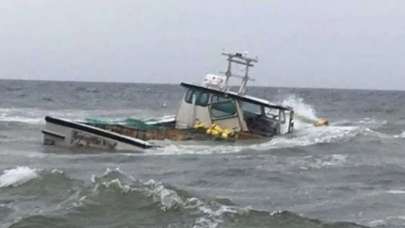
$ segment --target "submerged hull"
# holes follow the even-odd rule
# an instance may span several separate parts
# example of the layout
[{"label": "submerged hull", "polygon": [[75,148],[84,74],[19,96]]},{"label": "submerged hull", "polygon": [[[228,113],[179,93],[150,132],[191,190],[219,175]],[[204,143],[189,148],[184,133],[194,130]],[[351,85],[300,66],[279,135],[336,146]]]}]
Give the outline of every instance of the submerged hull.
[{"label": "submerged hull", "polygon": [[[177,129],[173,127],[171,122],[162,124],[157,124],[158,127],[147,129],[142,129],[131,126],[127,126],[120,124],[81,123],[53,117],[45,116],[45,127],[42,131],[43,135],[43,143],[47,145],[77,148],[88,148],[101,149],[109,151],[123,150],[130,151],[136,151],[140,152],[150,148],[157,147],[157,145],[148,142],[148,140],[163,140],[167,139],[175,141],[194,140],[198,141],[213,140],[224,140],[207,134],[205,129]],[[230,141],[252,139],[263,139],[263,137],[247,132],[239,132],[235,137],[225,140]]]},{"label": "submerged hull", "polygon": [[91,148],[111,150],[122,150],[141,151],[145,149],[153,147],[153,144],[140,139],[133,138],[128,136],[110,131],[90,125],[48,116],[45,119],[46,123],[45,127],[42,131],[45,145],[52,145],[68,147],[76,147]]}]

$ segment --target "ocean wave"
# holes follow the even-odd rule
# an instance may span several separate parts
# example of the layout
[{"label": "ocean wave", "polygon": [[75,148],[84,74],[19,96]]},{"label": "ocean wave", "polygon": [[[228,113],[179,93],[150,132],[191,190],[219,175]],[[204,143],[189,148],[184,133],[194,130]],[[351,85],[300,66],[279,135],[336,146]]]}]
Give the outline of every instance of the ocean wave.
[{"label": "ocean wave", "polygon": [[269,141],[265,143],[250,146],[251,149],[258,150],[263,150],[285,148],[308,146],[318,144],[339,142],[343,140],[348,140],[359,134],[365,130],[357,127],[328,126],[327,127],[320,127],[318,128],[314,127],[303,129],[298,131],[290,137],[283,137],[285,136],[276,137]]},{"label": "ocean wave", "polygon": [[7,187],[13,187],[21,185],[33,179],[38,177],[38,170],[28,167],[24,166],[20,166],[13,169],[4,170],[3,173],[0,177],[0,188]]},{"label": "ocean wave", "polygon": [[297,167],[302,170],[317,169],[332,167],[340,167],[346,164],[348,156],[349,155],[343,154],[331,154],[333,155],[312,156],[307,156],[302,159],[291,161],[291,163],[289,166],[293,167]]},{"label": "ocean wave", "polygon": [[[148,154],[155,155],[205,154],[237,153],[245,150],[262,151],[284,148],[288,148],[309,146],[318,144],[343,142],[351,139],[360,134],[369,135],[382,138],[405,138],[405,131],[400,135],[393,136],[380,133],[374,129],[387,123],[385,121],[381,121],[371,118],[365,118],[355,121],[340,121],[324,127],[314,127],[313,124],[303,121],[298,118],[295,122],[295,128],[294,134],[275,137],[267,141],[259,141],[254,144],[247,142],[248,143],[216,142],[190,142],[180,143],[167,140],[158,142],[162,147],[149,151]],[[50,111],[26,108],[0,108],[0,121],[11,122],[18,122],[30,124],[41,124],[45,121],[43,118],[46,114],[78,121],[97,113],[100,116],[106,116],[110,118],[117,115],[142,113],[142,110],[116,110],[112,111],[108,110],[58,110]],[[316,110],[310,105],[305,103],[303,99],[292,95],[283,100],[282,104],[293,106],[298,114],[309,120],[314,120],[318,119]],[[7,139],[2,140],[7,142]]]},{"label": "ocean wave", "polygon": [[388,123],[388,121],[386,120],[381,120],[373,118],[367,117],[366,117],[354,122],[357,126],[362,126],[375,129],[375,128],[379,128]]},{"label": "ocean wave", "polygon": [[388,227],[397,228],[401,228],[405,227],[403,225],[405,220],[405,216],[402,214],[398,215],[390,216],[385,217],[387,218],[379,219],[375,220],[368,223],[368,226],[373,227],[379,227],[383,228]]},{"label": "ocean wave", "polygon": [[74,90],[78,92],[93,93],[97,93],[101,92],[96,88],[92,87],[78,87]]},{"label": "ocean wave", "polygon": [[[37,210],[27,210],[14,216],[21,217],[17,220],[4,221],[12,227],[85,227],[91,226],[112,227],[182,227],[205,228],[234,227],[347,227],[361,227],[351,223],[325,223],[321,221],[303,217],[288,211],[261,211],[246,207],[240,207],[223,200],[209,199],[209,200],[194,196],[190,193],[152,179],[147,181],[138,180],[118,169],[110,169],[100,176],[94,175],[91,179],[91,185],[85,184],[80,181],[68,178],[61,170],[34,172],[41,177],[36,179],[35,186],[26,182],[16,186],[10,197],[14,203],[24,205],[24,201],[41,198],[52,198],[46,203],[37,204]],[[15,195],[24,188],[25,197],[19,198]],[[45,195],[38,186],[48,189]],[[5,199],[4,193],[0,192],[1,198]],[[58,181],[59,185],[51,184]],[[59,194],[63,191],[67,194]],[[34,170],[27,167],[25,169]]]},{"label": "ocean wave", "polygon": [[16,122],[28,124],[39,124],[44,122],[43,117],[43,113],[41,110],[28,108],[0,108],[0,122]]},{"label": "ocean wave", "polygon": [[0,116],[0,122],[15,122],[29,124],[39,124],[44,123],[44,119],[42,118],[36,118],[13,116]]},{"label": "ocean wave", "polygon": [[91,115],[91,111],[77,110],[50,110],[52,111],[33,108],[0,108],[0,122],[12,122],[28,124],[34,125],[43,124],[45,123],[44,117],[48,115],[64,118],[70,119],[74,121],[79,121],[83,120],[86,116]]},{"label": "ocean wave", "polygon": [[137,116],[140,118],[150,118],[150,116],[155,116],[156,114],[145,110],[133,109],[116,109],[112,110],[108,109],[92,110],[61,109],[59,110],[46,110],[34,108],[0,108],[0,122],[12,122],[28,124],[36,125],[45,123],[44,117],[48,115],[61,118],[65,118],[74,121],[82,121],[90,117],[110,118],[114,119],[119,118],[125,119],[132,116]]},{"label": "ocean wave", "polygon": [[229,142],[224,142],[220,143],[216,142],[207,142],[204,144],[200,142],[188,143],[189,144],[169,141],[164,141],[161,145],[162,147],[149,151],[148,154],[155,155],[169,155],[192,154],[215,154],[236,153],[247,150],[260,151],[266,151],[275,149],[301,147],[327,143],[335,143],[349,140],[358,135],[366,132],[370,129],[351,126],[330,126],[317,128],[312,126],[295,131],[292,135],[278,136],[264,142],[258,142],[254,144],[250,143],[246,144]]},{"label": "ocean wave", "polygon": [[405,138],[405,132],[404,130],[401,134],[395,135],[393,136],[396,138]]},{"label": "ocean wave", "polygon": [[387,193],[392,194],[405,194],[405,190],[388,190]]}]

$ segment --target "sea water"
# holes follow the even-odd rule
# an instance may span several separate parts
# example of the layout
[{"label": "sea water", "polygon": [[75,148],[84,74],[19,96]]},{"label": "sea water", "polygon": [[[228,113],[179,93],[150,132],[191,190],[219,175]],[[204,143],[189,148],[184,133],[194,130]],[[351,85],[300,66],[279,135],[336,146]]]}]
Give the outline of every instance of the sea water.
[{"label": "sea water", "polygon": [[91,151],[43,146],[41,130],[44,126],[44,116],[49,115],[75,120],[83,120],[88,117],[119,118],[127,117],[148,118],[174,114],[185,91],[177,85],[24,81],[1,80],[0,87],[0,227],[201,227],[405,227],[405,92],[389,91],[276,88],[254,87],[249,90],[249,94],[294,107],[297,113],[311,119],[325,117],[330,120],[330,126],[317,128],[298,119],[295,124],[296,128],[292,135],[275,137],[271,140],[258,142],[176,142],[167,140],[159,142],[163,147],[139,153],[120,153],[109,151]]}]

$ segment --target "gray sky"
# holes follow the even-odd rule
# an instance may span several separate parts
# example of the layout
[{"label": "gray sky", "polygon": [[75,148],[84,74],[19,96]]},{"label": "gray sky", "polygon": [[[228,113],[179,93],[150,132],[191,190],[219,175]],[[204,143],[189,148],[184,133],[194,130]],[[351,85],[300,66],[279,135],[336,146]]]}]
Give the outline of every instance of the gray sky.
[{"label": "gray sky", "polygon": [[224,58],[218,54],[223,50],[240,50],[259,57],[259,62],[253,72],[257,85],[272,86],[395,89],[405,90],[405,1],[401,0],[231,0],[216,1],[212,0],[197,1],[191,0],[114,0],[2,0],[0,4],[0,78],[26,79],[95,81],[162,82],[177,83],[181,81],[200,82],[205,74],[222,70],[225,66]]}]

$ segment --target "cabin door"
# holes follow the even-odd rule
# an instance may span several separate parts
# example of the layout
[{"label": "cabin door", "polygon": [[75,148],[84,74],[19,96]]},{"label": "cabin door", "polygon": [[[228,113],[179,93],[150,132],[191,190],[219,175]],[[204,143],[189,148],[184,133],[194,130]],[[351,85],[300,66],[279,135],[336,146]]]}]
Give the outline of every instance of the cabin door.
[{"label": "cabin door", "polygon": [[217,96],[213,96],[211,100],[211,104],[209,109],[210,111],[210,115],[212,123],[216,123],[223,128],[233,129],[231,130],[240,131],[241,127],[238,112],[238,107],[235,100],[233,99],[222,97]]}]

